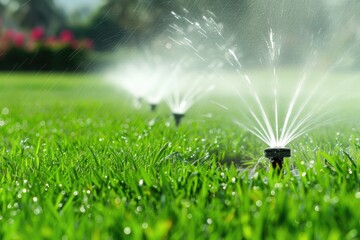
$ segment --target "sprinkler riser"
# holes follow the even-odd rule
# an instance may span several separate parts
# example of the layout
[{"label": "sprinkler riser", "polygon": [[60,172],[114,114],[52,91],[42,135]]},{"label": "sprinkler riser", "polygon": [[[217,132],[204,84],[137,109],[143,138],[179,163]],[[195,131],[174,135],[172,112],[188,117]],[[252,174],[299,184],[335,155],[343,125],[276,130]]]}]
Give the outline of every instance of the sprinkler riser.
[{"label": "sprinkler riser", "polygon": [[157,104],[150,104],[150,110],[153,112],[155,112],[157,107]]},{"label": "sprinkler riser", "polygon": [[269,159],[272,166],[275,169],[281,170],[283,166],[283,161],[284,157],[290,157],[291,155],[291,150],[288,148],[268,148],[264,150],[264,156]]},{"label": "sprinkler riser", "polygon": [[186,114],[173,113],[174,121],[175,119],[176,126],[180,126],[179,125],[182,119],[185,115]]}]

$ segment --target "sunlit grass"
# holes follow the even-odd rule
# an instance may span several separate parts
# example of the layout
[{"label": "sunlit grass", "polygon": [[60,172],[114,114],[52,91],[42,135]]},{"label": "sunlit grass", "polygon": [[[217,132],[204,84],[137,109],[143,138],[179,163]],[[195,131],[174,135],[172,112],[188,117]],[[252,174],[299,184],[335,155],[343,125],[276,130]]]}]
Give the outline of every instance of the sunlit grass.
[{"label": "sunlit grass", "polygon": [[0,86],[0,239],[7,239],[170,239],[360,239],[360,212],[358,208],[360,201],[359,161],[360,153],[359,126],[355,117],[350,121],[311,132],[292,143],[293,156],[285,161],[286,174],[279,176],[268,170],[265,163],[256,169],[252,168],[257,161],[268,163],[262,157],[262,151],[266,146],[253,136],[232,123],[232,113],[204,100],[196,104],[186,115],[181,125],[177,129],[170,112],[163,103],[156,113],[151,113],[147,104],[138,110],[132,108],[130,96],[100,81],[101,77],[94,75],[23,74],[1,74]]}]

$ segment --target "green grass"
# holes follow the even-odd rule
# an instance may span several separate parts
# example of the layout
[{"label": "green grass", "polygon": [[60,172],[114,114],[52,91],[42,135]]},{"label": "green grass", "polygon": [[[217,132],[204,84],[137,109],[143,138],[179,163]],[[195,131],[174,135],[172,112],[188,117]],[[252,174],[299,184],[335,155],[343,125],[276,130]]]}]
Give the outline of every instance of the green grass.
[{"label": "green grass", "polygon": [[[253,164],[261,158],[263,150],[266,146],[253,136],[231,123],[231,113],[225,113],[203,100],[191,110],[177,129],[165,106],[161,105],[158,112],[152,114],[146,106],[139,110],[132,109],[130,97],[115,88],[104,83],[95,75],[17,74],[0,74],[0,239],[360,239],[360,147],[358,119],[353,119],[352,124],[346,123],[316,130],[292,143],[293,155],[285,164],[288,174],[278,176],[266,168],[266,159],[255,171],[243,169],[245,163]],[[203,117],[208,113],[213,113],[213,118]]]}]

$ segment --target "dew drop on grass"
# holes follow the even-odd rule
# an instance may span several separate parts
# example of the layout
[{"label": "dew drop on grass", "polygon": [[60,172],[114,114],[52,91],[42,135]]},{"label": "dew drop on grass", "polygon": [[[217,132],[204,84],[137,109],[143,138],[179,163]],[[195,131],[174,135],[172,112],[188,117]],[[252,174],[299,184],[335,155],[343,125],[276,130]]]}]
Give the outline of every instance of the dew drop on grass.
[{"label": "dew drop on grass", "polygon": [[15,217],[17,215],[17,211],[15,210],[11,212],[10,215],[10,216]]},{"label": "dew drop on grass", "polygon": [[125,227],[124,230],[124,234],[126,235],[130,235],[131,233],[131,228],[129,227]]},{"label": "dew drop on grass", "polygon": [[355,197],[356,199],[360,199],[360,192],[356,192]]},{"label": "dew drop on grass", "polygon": [[38,201],[38,198],[37,197],[33,197],[33,201],[36,202]]},{"label": "dew drop on grass", "polygon": [[75,196],[76,196],[80,193],[78,191],[74,191],[73,194]]},{"label": "dew drop on grass", "polygon": [[86,211],[85,207],[83,206],[85,205],[81,205],[80,209],[79,209],[81,213],[85,213]]},{"label": "dew drop on grass", "polygon": [[232,179],[232,183],[235,183],[236,182],[236,178],[234,176]]},{"label": "dew drop on grass", "polygon": [[[143,222],[141,226],[143,229],[147,229],[148,227],[148,223],[144,222],[144,224]],[[1,219],[0,218],[0,220],[1,220]]]},{"label": "dew drop on grass", "polygon": [[257,200],[255,204],[256,204],[257,207],[261,207],[262,205],[262,201],[261,200]]},{"label": "dew drop on grass", "polygon": [[317,204],[314,208],[315,211],[318,212],[320,211],[320,208]]},{"label": "dew drop on grass", "polygon": [[136,212],[140,213],[138,212],[142,212],[142,210],[143,210],[141,206],[137,206],[136,211]]},{"label": "dew drop on grass", "polygon": [[63,235],[61,239],[62,240],[68,240],[69,238],[65,235]]},{"label": "dew drop on grass", "polygon": [[211,225],[213,221],[211,220],[213,219],[209,218],[207,220],[207,224]]},{"label": "dew drop on grass", "polygon": [[140,179],[138,184],[140,188],[141,186],[142,188],[144,181],[143,179]]},{"label": "dew drop on grass", "polygon": [[36,207],[36,209],[35,207],[33,211],[35,215],[39,215],[42,211],[41,207],[39,206]]},{"label": "dew drop on grass", "polygon": [[9,109],[6,107],[4,107],[1,112],[2,115],[8,115],[9,113]]}]

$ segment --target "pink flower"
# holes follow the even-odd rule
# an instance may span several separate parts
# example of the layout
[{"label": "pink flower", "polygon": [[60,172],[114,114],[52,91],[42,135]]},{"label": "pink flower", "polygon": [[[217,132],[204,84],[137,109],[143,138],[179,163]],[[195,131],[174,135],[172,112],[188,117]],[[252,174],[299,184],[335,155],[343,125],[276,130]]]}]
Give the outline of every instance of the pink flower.
[{"label": "pink flower", "polygon": [[41,27],[36,27],[34,28],[33,28],[30,34],[30,39],[33,41],[40,41],[44,36],[44,29]]},{"label": "pink flower", "polygon": [[20,48],[18,47],[23,47],[25,42],[26,38],[25,34],[18,32],[15,31],[11,29],[7,29],[2,38],[2,40],[5,45],[7,44],[14,45],[14,46]]},{"label": "pink flower", "polygon": [[13,40],[14,45],[19,48],[24,46],[25,40],[25,35],[22,33],[16,33],[13,37],[12,42]]},{"label": "pink flower", "polygon": [[16,32],[14,30],[10,29],[9,29],[5,31],[4,36],[4,40],[7,41],[12,40],[16,34]]},{"label": "pink flower", "polygon": [[61,32],[60,35],[60,40],[65,43],[70,43],[75,40],[74,39],[73,33],[69,30],[65,30]]}]

